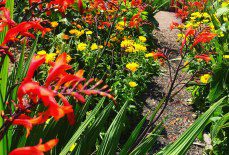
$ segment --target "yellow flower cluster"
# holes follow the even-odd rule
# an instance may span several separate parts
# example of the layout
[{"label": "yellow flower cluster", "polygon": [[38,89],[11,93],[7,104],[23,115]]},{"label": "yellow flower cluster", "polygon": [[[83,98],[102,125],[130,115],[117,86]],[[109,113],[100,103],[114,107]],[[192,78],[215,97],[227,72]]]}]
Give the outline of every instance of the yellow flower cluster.
[{"label": "yellow flower cluster", "polygon": [[[53,62],[55,59],[58,53],[52,53],[46,54],[48,53],[44,50],[40,50],[42,51],[38,51],[37,54],[38,57],[43,56],[45,56],[45,60],[46,58],[45,62],[48,63]],[[67,59],[66,57],[67,62],[70,62],[72,58],[71,57],[70,55],[67,55]]]},{"label": "yellow flower cluster", "polygon": [[126,68],[133,72],[135,72],[139,66],[140,65],[134,62],[130,63],[129,62],[126,66]]},{"label": "yellow flower cluster", "polygon": [[147,49],[145,45],[133,42],[135,41],[133,40],[126,39],[121,42],[121,47],[125,49],[125,52],[131,53],[134,52],[147,51]]},{"label": "yellow flower cluster", "polygon": [[77,46],[77,50],[79,51],[83,51],[86,50],[87,46],[87,44],[83,43],[79,43]]},{"label": "yellow flower cluster", "polygon": [[78,37],[82,36],[84,34],[84,30],[81,30],[73,29],[68,32],[73,35],[73,34],[77,36]]},{"label": "yellow flower cluster", "polygon": [[205,74],[200,77],[200,81],[205,84],[208,83],[209,80],[211,76],[210,74]]},{"label": "yellow flower cluster", "polygon": [[118,22],[115,27],[117,29],[115,30],[123,31],[124,29],[125,24],[124,21],[120,21],[122,22]]},{"label": "yellow flower cluster", "polygon": [[129,82],[130,87],[136,87],[138,84],[136,82],[130,81],[132,82]]}]

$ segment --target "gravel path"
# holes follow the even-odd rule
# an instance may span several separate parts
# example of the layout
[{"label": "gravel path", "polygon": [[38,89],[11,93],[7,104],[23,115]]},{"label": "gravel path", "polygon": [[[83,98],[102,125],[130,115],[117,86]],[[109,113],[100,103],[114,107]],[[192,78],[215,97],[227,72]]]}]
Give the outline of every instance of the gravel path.
[{"label": "gravel path", "polygon": [[[195,120],[196,114],[192,111],[192,107],[188,105],[188,101],[191,97],[190,93],[183,89],[180,93],[175,96],[172,101],[170,101],[162,116],[163,117],[169,116],[165,124],[165,131],[162,137],[159,138],[157,148],[154,148],[157,150],[176,140]],[[176,30],[170,30],[169,26],[172,21],[180,23],[182,21],[179,19],[177,19],[173,13],[161,11],[155,15],[155,17],[159,23],[159,30],[154,30],[153,34],[158,41],[158,43],[162,48],[166,48],[172,50],[179,50],[179,44],[180,43],[176,42],[178,31]],[[168,86],[167,86],[169,79],[168,72],[168,68],[164,67],[163,70],[163,75],[153,80],[152,87],[147,93],[148,97],[146,101],[148,105],[144,107],[143,113],[144,115],[149,112],[153,111],[149,109],[154,109],[160,100],[168,90]],[[187,155],[201,155],[203,151],[203,147],[196,145],[192,145]],[[176,62],[172,65],[176,66]]]}]

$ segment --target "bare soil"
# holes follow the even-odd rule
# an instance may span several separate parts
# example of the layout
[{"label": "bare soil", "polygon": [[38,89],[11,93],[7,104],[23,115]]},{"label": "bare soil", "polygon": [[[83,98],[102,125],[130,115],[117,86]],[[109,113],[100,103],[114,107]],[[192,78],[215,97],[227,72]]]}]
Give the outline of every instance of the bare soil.
[{"label": "bare soil", "polygon": [[[196,115],[192,108],[188,103],[188,102],[191,97],[190,93],[183,89],[180,93],[175,96],[169,103],[164,112],[162,118],[169,116],[165,124],[165,131],[161,137],[159,138],[157,146],[154,151],[160,150],[160,149],[179,138],[179,136],[196,120]],[[176,41],[178,32],[176,29],[171,31],[169,27],[173,20],[175,22],[181,23],[181,20],[175,17],[175,14],[170,12],[160,11],[155,17],[159,23],[159,30],[155,30],[153,33],[154,36],[158,41],[159,46],[170,50],[178,51],[179,47],[179,43]],[[162,97],[166,94],[168,87],[169,78],[168,73],[168,69],[165,65],[162,75],[154,79],[152,83],[152,88],[147,91],[148,97],[146,101],[146,106],[144,107],[143,114],[150,113],[156,106]],[[203,154],[203,150],[204,146],[200,145],[196,145],[200,142],[195,142],[191,147],[187,155],[199,155]],[[175,61],[172,65],[177,65]]]}]

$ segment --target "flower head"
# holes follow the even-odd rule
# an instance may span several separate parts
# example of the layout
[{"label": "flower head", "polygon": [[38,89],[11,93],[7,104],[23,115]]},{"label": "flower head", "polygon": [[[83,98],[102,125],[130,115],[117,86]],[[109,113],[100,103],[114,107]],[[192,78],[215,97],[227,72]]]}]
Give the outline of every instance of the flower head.
[{"label": "flower head", "polygon": [[50,23],[53,28],[57,27],[59,25],[58,22],[54,21]]},{"label": "flower head", "polygon": [[147,39],[145,38],[147,37],[142,36],[139,36],[139,40],[144,43],[144,41],[145,43]]},{"label": "flower head", "polygon": [[139,66],[140,65],[134,62],[130,63],[129,62],[126,66],[126,68],[133,72],[135,72]]},{"label": "flower head", "polygon": [[98,49],[98,45],[95,43],[94,42],[91,46],[91,50],[97,50]]},{"label": "flower head", "polygon": [[13,151],[8,154],[10,155],[24,155],[28,154],[39,155],[43,155],[43,152],[46,152],[50,150],[56,145],[57,145],[58,141],[58,139],[53,139],[49,141],[44,144],[40,144],[42,143],[42,140],[40,140],[39,144],[35,146],[30,146],[14,149]]},{"label": "flower head", "polygon": [[200,81],[205,84],[208,83],[209,80],[211,76],[210,74],[205,74],[200,77]]},{"label": "flower head", "polygon": [[87,44],[83,43],[79,43],[77,46],[77,50],[79,51],[83,51],[86,50],[87,46]]},{"label": "flower head", "polygon": [[132,82],[129,82],[130,87],[136,87],[138,84],[136,82],[130,81]]}]

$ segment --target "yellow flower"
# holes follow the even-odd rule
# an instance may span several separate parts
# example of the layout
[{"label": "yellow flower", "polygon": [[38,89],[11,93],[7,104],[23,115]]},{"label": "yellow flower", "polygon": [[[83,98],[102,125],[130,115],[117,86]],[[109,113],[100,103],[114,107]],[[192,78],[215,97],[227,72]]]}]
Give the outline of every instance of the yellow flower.
[{"label": "yellow flower", "polygon": [[51,26],[54,28],[58,26],[59,25],[58,22],[54,21],[52,23],[51,21]]},{"label": "yellow flower", "polygon": [[200,79],[201,82],[206,84],[206,82],[207,84],[211,76],[210,74],[205,74],[201,76]]},{"label": "yellow flower", "polygon": [[149,53],[145,54],[145,56],[146,58],[151,57],[153,57],[153,53]]},{"label": "yellow flower", "polygon": [[127,40],[123,40],[121,43],[121,47],[123,48],[131,46],[133,46],[134,42],[135,41],[131,40],[125,39]]},{"label": "yellow flower", "polygon": [[71,61],[71,59],[72,59],[70,55],[67,55],[66,59],[67,63]]},{"label": "yellow flower", "polygon": [[75,143],[71,145],[69,151],[72,152],[76,146],[76,143]]},{"label": "yellow flower", "polygon": [[126,52],[130,52],[128,53],[135,52],[134,46],[130,46],[126,48],[125,51]]},{"label": "yellow flower", "polygon": [[118,22],[118,23],[115,27],[116,29],[120,31],[124,30],[124,24],[125,26],[124,21],[120,21],[122,22]]},{"label": "yellow flower", "polygon": [[55,53],[48,53],[50,54],[46,54],[46,62],[45,60],[46,63],[53,62],[54,61],[57,54]]},{"label": "yellow flower", "polygon": [[133,72],[135,72],[139,66],[140,65],[134,62],[130,63],[129,62],[126,66],[126,68]]},{"label": "yellow flower", "polygon": [[86,31],[87,36],[88,35],[91,35],[93,32],[89,30],[90,31]]},{"label": "yellow flower", "polygon": [[83,43],[79,43],[77,46],[77,50],[79,51],[83,51],[86,50],[87,44]]},{"label": "yellow flower", "polygon": [[80,30],[82,31],[75,29],[73,29],[69,31],[70,34],[74,34],[78,37],[79,37],[84,34],[84,30]]},{"label": "yellow flower", "polygon": [[91,50],[97,50],[98,49],[98,45],[95,43],[94,42],[91,46]]},{"label": "yellow flower", "polygon": [[228,2],[223,2],[221,5],[221,7],[227,7],[229,4]]},{"label": "yellow flower", "polygon": [[229,55],[223,55],[223,58],[228,59],[229,59]]},{"label": "yellow flower", "polygon": [[76,34],[78,31],[79,30],[73,29],[72,29],[68,32],[71,34]]},{"label": "yellow flower", "polygon": [[191,14],[192,17],[201,18],[201,13],[199,12],[195,12]]},{"label": "yellow flower", "polygon": [[145,43],[147,39],[145,38],[147,37],[142,36],[139,36],[139,40],[144,43],[144,41]]},{"label": "yellow flower", "polygon": [[43,56],[41,55],[46,55],[46,51],[44,50],[40,50],[42,51],[38,51],[37,54],[38,55]]},{"label": "yellow flower", "polygon": [[99,45],[99,48],[102,49],[103,47],[103,45]]},{"label": "yellow flower", "polygon": [[204,18],[210,18],[210,15],[208,13],[204,12],[203,15]]},{"label": "yellow flower", "polygon": [[132,82],[129,82],[130,87],[136,87],[138,84],[136,82],[130,81]]},{"label": "yellow flower", "polygon": [[142,51],[147,51],[147,50],[146,46],[140,44],[136,44],[135,42],[134,46],[135,52]]}]

